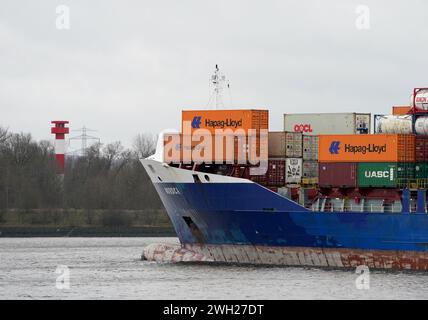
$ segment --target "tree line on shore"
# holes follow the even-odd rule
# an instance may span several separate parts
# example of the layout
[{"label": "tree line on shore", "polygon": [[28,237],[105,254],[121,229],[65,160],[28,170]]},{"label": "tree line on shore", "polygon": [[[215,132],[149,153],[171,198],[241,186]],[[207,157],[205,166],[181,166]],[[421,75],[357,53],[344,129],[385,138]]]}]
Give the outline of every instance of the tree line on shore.
[{"label": "tree line on shore", "polygon": [[132,149],[124,148],[120,142],[105,144],[97,143],[91,146],[80,156],[66,156],[65,174],[63,178],[57,174],[54,148],[52,143],[48,141],[36,141],[27,133],[13,133],[6,129],[0,127],[0,210],[17,209],[43,209],[52,208],[126,210],[161,209],[162,205],[157,194],[140,162],[139,158],[148,156],[154,152],[156,140],[154,136],[149,134],[140,134],[135,137]]}]

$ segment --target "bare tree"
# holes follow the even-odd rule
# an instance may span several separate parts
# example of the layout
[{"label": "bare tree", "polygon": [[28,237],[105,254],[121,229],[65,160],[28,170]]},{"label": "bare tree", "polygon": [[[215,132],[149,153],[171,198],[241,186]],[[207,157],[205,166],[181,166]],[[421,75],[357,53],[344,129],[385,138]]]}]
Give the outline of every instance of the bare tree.
[{"label": "bare tree", "polygon": [[10,138],[10,134],[9,134],[8,130],[1,127],[0,128],[0,145],[2,145]]},{"label": "bare tree", "polygon": [[111,164],[120,157],[120,156],[124,149],[124,147],[122,146],[120,141],[115,141],[117,142],[110,143],[106,145],[103,149],[103,153],[106,158],[108,164],[108,168],[110,168]]},{"label": "bare tree", "polygon": [[138,158],[145,158],[155,153],[156,148],[156,144],[157,138],[155,135],[148,133],[142,133],[137,135],[136,135],[134,139],[133,146],[134,149],[137,154]]}]

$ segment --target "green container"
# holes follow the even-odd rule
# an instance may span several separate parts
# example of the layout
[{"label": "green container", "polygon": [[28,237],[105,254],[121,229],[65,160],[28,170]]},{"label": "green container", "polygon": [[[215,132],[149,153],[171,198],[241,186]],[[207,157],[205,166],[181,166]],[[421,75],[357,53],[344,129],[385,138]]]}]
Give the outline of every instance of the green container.
[{"label": "green container", "polygon": [[410,180],[415,178],[415,163],[376,163],[359,163],[357,172],[358,176],[358,187],[393,188],[399,186],[397,185],[407,184]]},{"label": "green container", "polygon": [[428,179],[428,163],[426,162],[419,162],[421,163],[416,163],[415,168],[415,178],[418,179]]},{"label": "green container", "polygon": [[409,162],[407,163],[398,163],[397,166],[397,175],[398,179],[414,179],[415,177],[415,163],[411,163]]}]

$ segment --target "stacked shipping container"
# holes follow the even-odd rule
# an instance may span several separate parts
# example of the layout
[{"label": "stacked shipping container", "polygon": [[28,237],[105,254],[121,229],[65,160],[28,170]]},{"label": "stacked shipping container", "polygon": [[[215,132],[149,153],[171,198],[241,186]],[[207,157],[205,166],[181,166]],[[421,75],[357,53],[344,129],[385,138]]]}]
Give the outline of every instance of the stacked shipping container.
[{"label": "stacked shipping container", "polygon": [[319,138],[315,135],[303,135],[303,165],[302,180],[302,184],[307,185],[314,185],[318,184],[318,142]]},{"label": "stacked shipping container", "polygon": [[320,164],[319,183],[320,187],[351,187],[374,188],[393,188],[400,187],[405,185],[414,178],[415,170],[415,135],[409,135],[378,134],[374,135],[321,135],[319,139],[319,156]]},{"label": "stacked shipping container", "polygon": [[[169,163],[174,162],[200,162],[201,158],[205,162],[215,163],[215,159],[219,162],[237,163],[239,153],[247,159],[254,154],[258,156],[269,147],[260,139],[262,130],[267,132],[269,119],[268,110],[259,110],[245,109],[243,110],[186,110],[182,111],[182,134],[169,134],[165,136],[164,145],[169,147],[169,151],[164,156],[164,161]],[[231,139],[233,146],[233,150],[228,150],[230,154],[226,153],[226,138],[223,138],[223,150],[220,150],[219,141],[215,136],[221,134]],[[204,141],[204,134],[211,134],[211,141]],[[197,159],[193,159],[192,154],[195,149],[197,152]],[[249,139],[252,130],[255,135],[255,139]],[[174,145],[169,144],[173,141],[175,136]],[[222,157],[215,156],[222,153]]]},{"label": "stacked shipping container", "polygon": [[282,159],[285,163],[285,175],[284,184],[300,184],[302,176],[302,133],[298,132],[286,132],[283,131],[279,132],[269,132],[269,138],[268,151],[269,159]]}]

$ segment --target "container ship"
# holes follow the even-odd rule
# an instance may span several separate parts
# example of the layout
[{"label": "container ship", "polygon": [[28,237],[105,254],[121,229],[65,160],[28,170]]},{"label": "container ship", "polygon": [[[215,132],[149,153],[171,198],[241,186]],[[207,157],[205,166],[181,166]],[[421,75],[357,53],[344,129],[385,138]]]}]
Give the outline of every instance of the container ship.
[{"label": "container ship", "polygon": [[[180,242],[180,247],[153,244],[145,248],[143,254],[146,259],[159,260],[166,258],[176,261],[203,261],[246,264],[351,268],[363,265],[375,269],[428,270],[428,224],[427,203],[428,171],[428,88],[414,89],[410,106],[395,106],[391,115],[372,115],[368,113],[350,113],[284,114],[283,131],[269,132],[269,111],[264,109],[182,110],[182,131],[161,133],[155,155],[141,161],[160,197],[172,222]],[[223,138],[228,138],[230,153],[225,145]],[[249,153],[257,155],[255,163]],[[217,138],[219,132],[223,133],[222,139]]]}]

